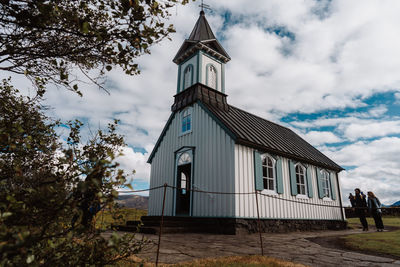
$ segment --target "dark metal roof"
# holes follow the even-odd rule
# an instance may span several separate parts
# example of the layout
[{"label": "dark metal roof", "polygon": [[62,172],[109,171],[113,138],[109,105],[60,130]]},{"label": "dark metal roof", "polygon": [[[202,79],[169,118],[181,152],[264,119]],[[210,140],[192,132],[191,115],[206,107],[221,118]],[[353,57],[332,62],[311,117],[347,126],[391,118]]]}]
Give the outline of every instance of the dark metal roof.
[{"label": "dark metal roof", "polygon": [[221,109],[228,109],[228,106],[225,94],[200,83],[195,83],[195,84],[186,89],[179,93],[174,96],[175,100],[171,108],[173,112],[184,108],[189,105],[190,105],[198,100],[200,100],[205,103],[215,106]]},{"label": "dark metal roof", "polygon": [[186,39],[180,48],[173,60],[173,62],[178,64],[183,61],[189,56],[193,54],[196,50],[203,50],[222,60],[225,63],[229,61],[230,57],[216,38],[210,26],[205,17],[204,11],[200,11],[200,16],[195,25],[188,39]]},{"label": "dark metal roof", "polygon": [[236,137],[236,143],[241,144],[264,151],[273,153],[304,162],[338,171],[344,170],[342,168],[291,130],[287,128],[249,113],[233,106],[229,105],[228,111],[219,108],[210,104],[204,103],[204,104]]},{"label": "dark metal roof", "polygon": [[195,41],[201,41],[214,39],[215,40],[216,38],[212,31],[210,26],[206,20],[204,11],[200,11],[200,16],[195,25],[188,39],[188,40]]}]

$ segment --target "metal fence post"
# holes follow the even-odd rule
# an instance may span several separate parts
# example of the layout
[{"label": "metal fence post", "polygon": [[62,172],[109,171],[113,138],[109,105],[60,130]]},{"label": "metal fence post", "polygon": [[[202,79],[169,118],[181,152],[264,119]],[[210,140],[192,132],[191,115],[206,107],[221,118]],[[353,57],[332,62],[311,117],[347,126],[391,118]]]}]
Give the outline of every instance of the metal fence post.
[{"label": "metal fence post", "polygon": [[257,217],[257,223],[259,235],[261,248],[261,255],[264,256],[263,244],[261,230],[260,222],[259,209],[258,198],[257,194],[258,196],[258,192],[256,189],[255,193],[256,199]]},{"label": "metal fence post", "polygon": [[164,186],[163,202],[162,207],[162,212],[160,225],[159,232],[158,245],[157,250],[156,263],[156,267],[158,266],[159,252],[160,248],[160,244],[162,231],[164,215],[165,201],[166,195],[167,183],[165,183]]}]

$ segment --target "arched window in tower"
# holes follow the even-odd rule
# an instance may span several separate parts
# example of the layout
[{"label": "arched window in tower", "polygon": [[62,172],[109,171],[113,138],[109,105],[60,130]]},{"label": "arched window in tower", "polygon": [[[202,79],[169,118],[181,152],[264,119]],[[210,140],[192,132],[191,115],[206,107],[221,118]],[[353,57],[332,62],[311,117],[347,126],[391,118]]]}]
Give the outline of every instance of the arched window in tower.
[{"label": "arched window in tower", "polygon": [[211,64],[210,63],[207,67],[207,85],[212,88],[215,89],[217,89],[217,71],[215,66]]},{"label": "arched window in tower", "polygon": [[185,89],[191,86],[193,82],[193,67],[190,63],[184,70],[184,79],[183,84],[184,84],[183,88]]}]

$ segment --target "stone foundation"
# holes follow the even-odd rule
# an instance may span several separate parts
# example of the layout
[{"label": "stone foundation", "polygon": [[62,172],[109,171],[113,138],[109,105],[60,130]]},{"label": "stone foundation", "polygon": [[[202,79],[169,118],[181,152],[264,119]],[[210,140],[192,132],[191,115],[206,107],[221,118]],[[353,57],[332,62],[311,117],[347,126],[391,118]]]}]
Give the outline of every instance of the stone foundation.
[{"label": "stone foundation", "polygon": [[[328,230],[343,230],[347,228],[347,221],[331,220],[308,220],[286,219],[260,219],[260,226],[261,232],[268,232],[281,233],[297,231],[305,231]],[[257,219],[236,219],[235,226],[236,234],[243,233],[253,233],[258,232]]]},{"label": "stone foundation", "polygon": [[[225,234],[245,234],[258,232],[257,219],[222,218],[183,217],[164,216],[163,233],[202,233]],[[279,233],[299,231],[333,230],[342,230],[347,228],[347,221],[333,220],[309,220],[287,219],[260,219],[260,228],[262,232],[268,232]],[[140,231],[144,233],[158,234],[161,217],[159,216],[142,216],[142,226],[140,226]],[[135,225],[131,222],[128,222],[126,226],[121,226],[121,230],[129,231],[129,225]],[[132,229],[132,231],[136,230],[136,224]]]}]

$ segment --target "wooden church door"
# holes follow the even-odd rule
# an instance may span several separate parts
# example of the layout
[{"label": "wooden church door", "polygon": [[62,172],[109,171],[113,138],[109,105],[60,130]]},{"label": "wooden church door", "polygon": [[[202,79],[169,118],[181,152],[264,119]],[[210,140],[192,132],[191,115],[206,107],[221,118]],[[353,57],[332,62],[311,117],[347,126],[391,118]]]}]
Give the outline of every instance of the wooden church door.
[{"label": "wooden church door", "polygon": [[192,156],[190,152],[183,152],[178,158],[177,167],[176,188],[177,186],[176,193],[176,215],[190,215],[191,190],[192,166]]}]

